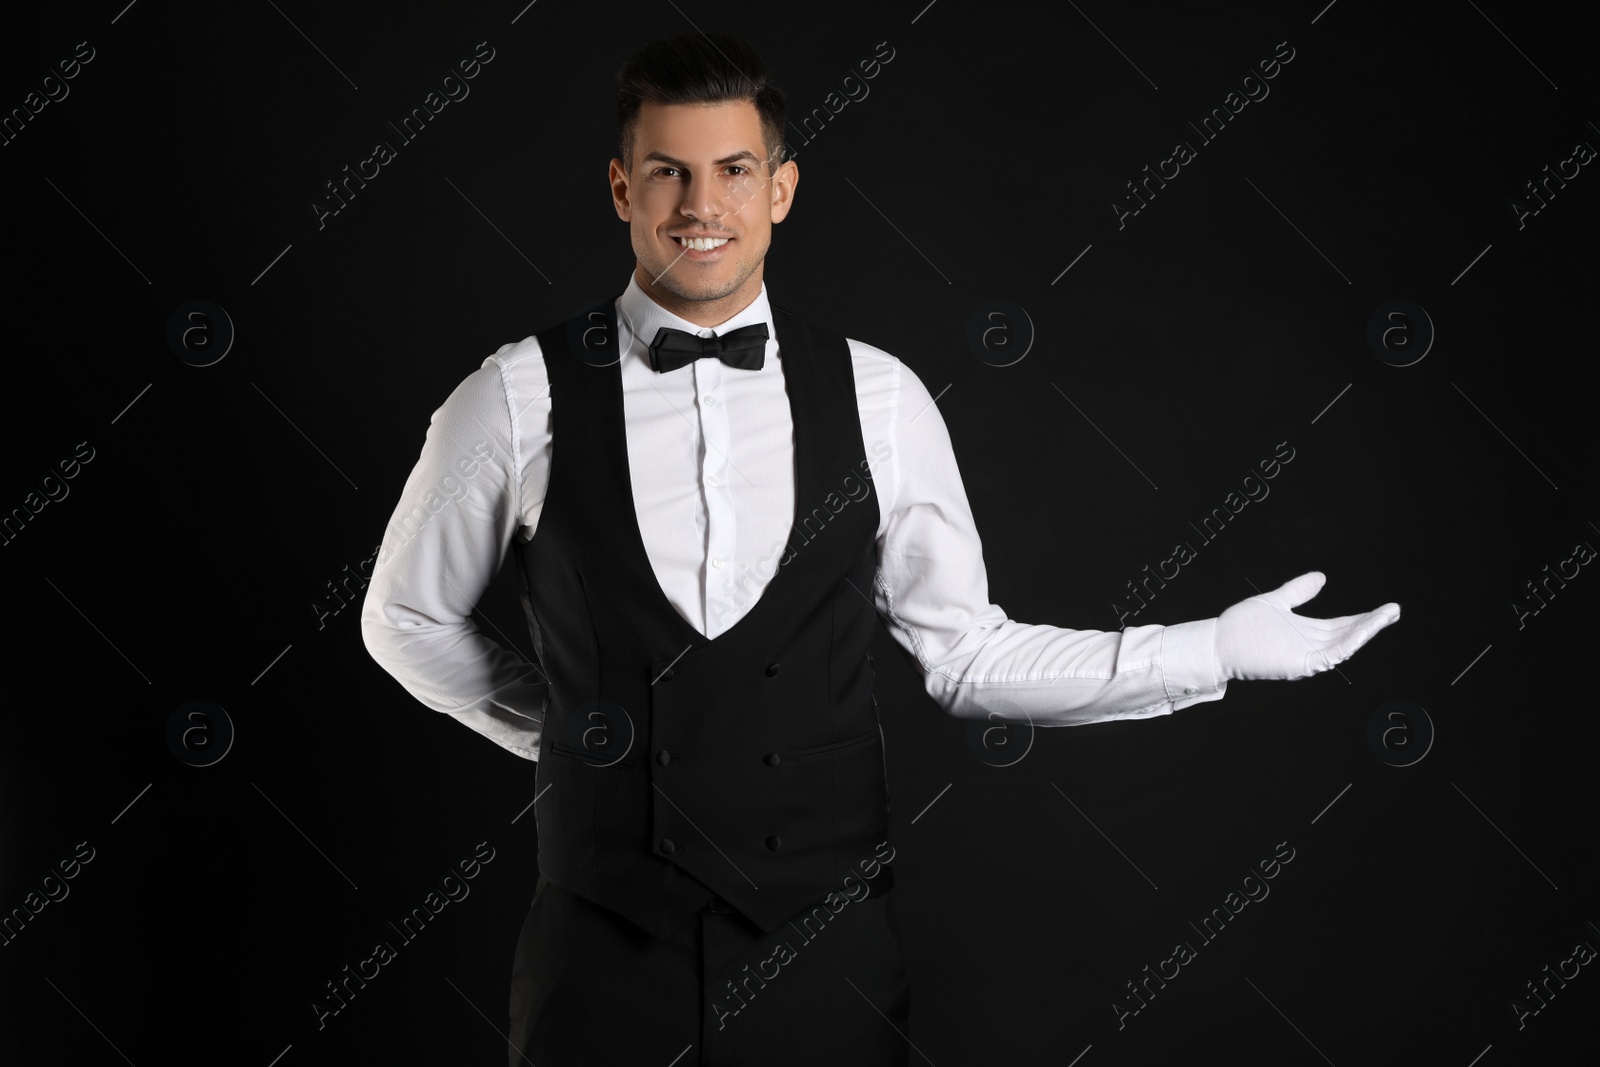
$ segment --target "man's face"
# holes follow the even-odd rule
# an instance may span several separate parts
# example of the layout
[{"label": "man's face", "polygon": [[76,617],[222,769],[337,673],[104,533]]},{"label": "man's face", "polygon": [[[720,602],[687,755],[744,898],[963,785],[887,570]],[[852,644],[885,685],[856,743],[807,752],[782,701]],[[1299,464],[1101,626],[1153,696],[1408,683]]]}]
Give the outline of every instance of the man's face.
[{"label": "man's face", "polygon": [[[611,189],[617,214],[629,223],[639,285],[667,309],[703,325],[716,325],[747,305],[759,293],[764,257],[770,245],[771,225],[787,216],[798,176],[796,163],[784,162],[770,178],[760,119],[753,101],[740,101],[709,105],[664,105],[646,101],[641,107],[635,129],[631,176],[615,158],[610,165]],[[726,242],[708,250],[692,249],[679,240],[697,237]]]}]

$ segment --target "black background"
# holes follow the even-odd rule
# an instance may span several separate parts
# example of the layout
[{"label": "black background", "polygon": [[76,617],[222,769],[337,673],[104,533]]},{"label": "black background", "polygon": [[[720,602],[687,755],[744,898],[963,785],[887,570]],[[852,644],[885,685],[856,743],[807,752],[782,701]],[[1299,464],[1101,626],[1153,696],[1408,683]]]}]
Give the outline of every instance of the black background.
[{"label": "black background", "polygon": [[[894,57],[819,133],[791,139],[803,181],[766,267],[776,300],[897,355],[938,395],[986,549],[992,597],[1016,620],[1115,630],[1112,602],[1283,441],[1295,460],[1130,623],[1199,619],[1312,568],[1329,584],[1301,613],[1332,617],[1398,601],[1405,617],[1337,670],[1295,683],[1233,683],[1224,699],[1150,721],[1039,731],[1020,763],[986,766],[882,630],[877,649],[917,1063],[1481,1063],[1542,1063],[1591,1046],[1600,978],[1587,966],[1519,1030],[1512,1003],[1541,971],[1600,939],[1594,835],[1593,567],[1519,624],[1511,603],[1526,582],[1600,538],[1591,429],[1592,249],[1600,191],[1588,165],[1520,229],[1510,199],[1581,140],[1600,145],[1592,47],[1560,9],[1496,4],[1097,5],[606,3],[207,6],[115,1],[8,17],[0,107],[11,109],[84,39],[96,56],[0,153],[6,224],[5,513],[84,440],[95,457],[1,549],[12,622],[0,756],[0,911],[8,915],[81,840],[95,858],[0,951],[0,1058],[21,1063],[502,1063],[510,955],[535,883],[534,767],[412,700],[363,650],[356,603],[316,625],[324,584],[373,554],[436,406],[492,351],[625,286],[633,257],[602,180],[615,138],[610,78],[629,52],[658,34],[732,29],[762,51],[796,114],[812,111],[885,41]],[[309,1002],[482,840],[495,850],[470,889],[320,1030]],[[496,53],[459,100],[319,230],[310,202],[482,40]],[[188,767],[167,744],[168,717],[195,698],[223,706],[238,735],[221,763]],[[196,298],[224,307],[238,334],[221,362],[191,367],[166,343],[168,316]],[[1420,363],[1392,367],[1366,343],[1368,316],[1391,299],[1424,307],[1438,336]],[[1374,709],[1397,698],[1424,708],[1437,736],[1419,763],[1390,767],[1366,740]],[[996,298],[1025,308],[1035,338],[1020,363],[991,366],[966,344],[969,317]],[[1203,146],[1188,128],[1285,40],[1295,55],[1214,142]],[[1283,841],[1295,857],[1213,945],[1189,929]],[[1184,138],[1198,156],[1121,229],[1109,203]],[[1182,939],[1199,956],[1120,1030],[1112,1002]],[[527,656],[531,650],[508,568],[475,617]]]}]

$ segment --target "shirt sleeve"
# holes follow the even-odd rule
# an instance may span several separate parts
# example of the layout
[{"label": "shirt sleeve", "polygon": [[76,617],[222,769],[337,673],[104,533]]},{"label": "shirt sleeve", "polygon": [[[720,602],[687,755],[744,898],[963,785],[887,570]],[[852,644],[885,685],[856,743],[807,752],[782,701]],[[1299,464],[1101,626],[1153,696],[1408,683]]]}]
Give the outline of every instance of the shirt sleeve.
[{"label": "shirt sleeve", "polygon": [[883,462],[890,494],[879,536],[875,600],[895,641],[909,653],[925,677],[926,692],[949,714],[962,718],[1025,719],[1042,727],[1159,716],[1224,695],[1226,685],[1215,656],[1215,618],[1162,626],[1134,625],[1118,631],[1081,630],[1013,621],[990,599],[981,545],[945,424],[924,383],[900,361],[892,360],[888,441],[895,442]]},{"label": "shirt sleeve", "polygon": [[451,716],[518,756],[536,761],[548,686],[538,668],[481,632],[470,616],[487,585],[498,572],[521,519],[520,500],[524,482],[510,396],[502,365],[493,355],[460,383],[431,417],[425,441],[386,530],[362,608],[361,623],[364,645],[375,660],[424,706]]}]

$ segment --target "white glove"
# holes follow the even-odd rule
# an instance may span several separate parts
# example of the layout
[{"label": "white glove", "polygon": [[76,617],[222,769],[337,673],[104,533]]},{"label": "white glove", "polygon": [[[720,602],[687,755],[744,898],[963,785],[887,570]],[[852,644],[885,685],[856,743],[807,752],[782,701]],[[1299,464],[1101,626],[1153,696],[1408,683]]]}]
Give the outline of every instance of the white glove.
[{"label": "white glove", "polygon": [[1273,591],[1247,599],[1227,609],[1218,617],[1215,634],[1215,649],[1221,671],[1227,679],[1267,679],[1292,680],[1307,677],[1343,662],[1380,630],[1399,619],[1399,604],[1390,603],[1366,613],[1330,619],[1318,619],[1295,615],[1290,609],[1312,599],[1323,586],[1326,577],[1316,570],[1298,576]]}]

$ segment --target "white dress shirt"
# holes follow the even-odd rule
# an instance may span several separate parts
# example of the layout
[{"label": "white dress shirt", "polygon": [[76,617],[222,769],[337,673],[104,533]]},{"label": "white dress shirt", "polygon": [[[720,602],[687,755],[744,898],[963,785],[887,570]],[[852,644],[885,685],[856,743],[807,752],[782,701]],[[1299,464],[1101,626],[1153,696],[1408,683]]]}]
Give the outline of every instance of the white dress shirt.
[{"label": "white dress shirt", "polygon": [[[1023,717],[1042,727],[1152,717],[1223,696],[1226,683],[1214,656],[1215,619],[1098,632],[1016,622],[990,601],[981,546],[945,425],[923,382],[897,358],[871,345],[849,340],[862,435],[877,497],[877,575],[869,595],[894,640],[910,654],[932,699],[954,717]],[[583,456],[562,457],[553,439],[548,379],[538,340],[530,336],[487,357],[433,413],[423,448],[387,529],[361,612],[362,637],[370,653],[417,701],[455,717],[518,756],[536,760],[548,684],[535,667],[482,632],[469,616],[515,539],[530,539],[541,517],[551,461],[583,463]],[[656,581],[684,620],[711,639],[728,629],[756,602],[778,566],[795,512],[793,426],[784,383],[783,360],[765,285],[752,304],[712,330],[695,325],[660,307],[632,280],[616,302],[628,458],[639,524]],[[760,370],[737,369],[708,358],[664,374],[650,368],[647,347],[662,324],[705,337],[754,323],[768,325],[767,355]],[[857,506],[866,493],[856,471],[840,471],[833,507]]]}]

